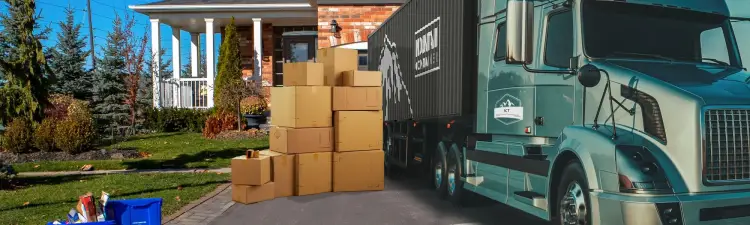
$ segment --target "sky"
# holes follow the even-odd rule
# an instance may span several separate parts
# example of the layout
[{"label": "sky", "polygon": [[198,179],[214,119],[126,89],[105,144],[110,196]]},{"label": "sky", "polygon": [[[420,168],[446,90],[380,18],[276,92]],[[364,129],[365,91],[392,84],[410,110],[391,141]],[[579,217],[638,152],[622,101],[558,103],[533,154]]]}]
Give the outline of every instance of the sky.
[{"label": "sky", "polygon": [[[136,5],[159,1],[157,0],[91,0],[91,5],[94,40],[96,54],[99,55],[102,51],[102,47],[106,45],[106,38],[107,34],[112,28],[112,23],[116,14],[123,18],[126,13],[133,15],[136,20],[133,30],[135,37],[141,37],[147,31],[149,42],[147,45],[149,51],[151,47],[151,38],[150,34],[151,28],[149,18],[145,15],[136,12],[128,8],[129,5]],[[76,12],[74,16],[76,23],[81,24],[81,32],[85,37],[87,49],[89,45],[89,29],[87,9],[87,0],[37,0],[37,11],[42,17],[39,25],[51,27],[52,31],[47,40],[42,41],[43,46],[53,46],[57,41],[57,37],[56,33],[60,30],[57,22],[64,21],[66,16],[65,9],[69,6],[73,7]],[[171,27],[165,24],[161,24],[161,47],[166,51],[162,59],[171,61],[172,57]],[[189,33],[183,31],[181,35],[180,48],[181,46],[181,64],[186,65],[190,52],[190,37]],[[221,42],[220,37],[216,36],[215,56],[218,56],[218,44]],[[202,35],[201,50],[205,52],[205,35]],[[6,12],[7,8],[4,3],[0,12]],[[90,66],[90,59],[88,59],[87,66]],[[147,57],[150,58],[150,52],[147,53]],[[215,57],[216,61],[219,57]]]}]

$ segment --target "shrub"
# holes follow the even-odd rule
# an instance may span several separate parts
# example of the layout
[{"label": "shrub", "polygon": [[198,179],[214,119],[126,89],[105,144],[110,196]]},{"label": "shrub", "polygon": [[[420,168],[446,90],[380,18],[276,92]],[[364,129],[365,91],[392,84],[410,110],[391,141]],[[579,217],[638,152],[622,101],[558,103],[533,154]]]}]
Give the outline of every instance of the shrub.
[{"label": "shrub", "polygon": [[73,102],[78,100],[69,95],[53,94],[50,98],[51,107],[48,107],[44,109],[45,118],[53,118],[59,121],[66,118],[68,114],[68,108]]},{"label": "shrub", "polygon": [[[217,113],[213,114],[207,118],[203,132],[203,136],[207,138],[212,139],[222,132],[230,130],[238,130],[238,118],[234,113],[221,112]],[[245,124],[242,124],[241,130],[245,128]]]},{"label": "shrub", "polygon": [[249,97],[243,98],[241,102],[240,101],[241,112],[244,113],[254,115],[262,115],[267,109],[267,100],[261,96],[251,96]]},{"label": "shrub", "polygon": [[88,107],[88,103],[84,101],[75,101],[68,107],[68,117],[58,123],[56,129],[54,137],[55,146],[60,149],[68,153],[74,154],[89,150],[95,138],[95,131],[94,129],[92,115]]},{"label": "shrub", "polygon": [[18,117],[9,123],[3,136],[3,148],[8,151],[15,153],[26,153],[32,150],[31,146],[33,134],[32,123],[26,119],[22,117]]},{"label": "shrub", "polygon": [[33,146],[37,149],[46,152],[51,152],[55,150],[54,135],[55,131],[56,121],[54,118],[49,117],[44,119],[40,125],[38,126],[34,132],[33,142]]},{"label": "shrub", "polygon": [[201,132],[204,125],[209,114],[209,111],[205,110],[185,109],[170,108],[152,109],[154,108],[145,110],[145,118],[143,126],[146,129],[161,132]]}]

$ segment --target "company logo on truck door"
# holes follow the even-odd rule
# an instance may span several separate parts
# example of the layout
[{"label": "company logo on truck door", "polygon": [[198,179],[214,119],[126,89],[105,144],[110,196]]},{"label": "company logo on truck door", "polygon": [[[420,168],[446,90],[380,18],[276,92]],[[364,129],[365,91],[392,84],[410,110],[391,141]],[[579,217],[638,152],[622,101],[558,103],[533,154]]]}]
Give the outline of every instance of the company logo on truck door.
[{"label": "company logo on truck door", "polygon": [[506,94],[495,103],[494,114],[494,118],[498,121],[506,125],[512,124],[519,121],[523,120],[523,109],[522,102],[517,98],[508,94]]},{"label": "company logo on truck door", "polygon": [[415,32],[415,69],[417,73],[415,77],[419,77],[438,70],[440,69],[440,60],[439,37],[440,17],[438,17]]}]

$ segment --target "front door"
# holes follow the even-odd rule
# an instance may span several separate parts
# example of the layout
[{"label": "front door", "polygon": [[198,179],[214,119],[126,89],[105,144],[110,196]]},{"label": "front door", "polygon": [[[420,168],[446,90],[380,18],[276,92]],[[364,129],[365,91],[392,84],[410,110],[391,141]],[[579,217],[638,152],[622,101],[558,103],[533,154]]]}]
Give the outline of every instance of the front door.
[{"label": "front door", "polygon": [[[297,31],[295,32],[285,32],[281,40],[281,51],[282,55],[281,60],[276,61],[277,65],[274,70],[275,75],[274,78],[274,85],[283,85],[283,63],[315,61],[315,59],[317,48],[317,36],[313,30],[312,32],[306,31]],[[295,34],[303,33],[299,35],[295,35]],[[308,34],[313,32],[313,35]]]}]

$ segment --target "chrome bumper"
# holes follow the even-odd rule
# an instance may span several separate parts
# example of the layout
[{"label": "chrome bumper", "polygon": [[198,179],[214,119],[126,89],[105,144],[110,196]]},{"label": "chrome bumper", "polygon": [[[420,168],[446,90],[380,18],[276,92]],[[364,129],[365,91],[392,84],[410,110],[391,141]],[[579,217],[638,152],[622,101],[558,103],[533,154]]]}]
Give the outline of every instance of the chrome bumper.
[{"label": "chrome bumper", "polygon": [[695,194],[657,195],[634,195],[614,193],[607,193],[596,191],[591,191],[591,211],[593,224],[598,225],[671,225],[669,221],[676,221],[673,225],[750,225],[750,191],[742,192],[730,192]]}]

